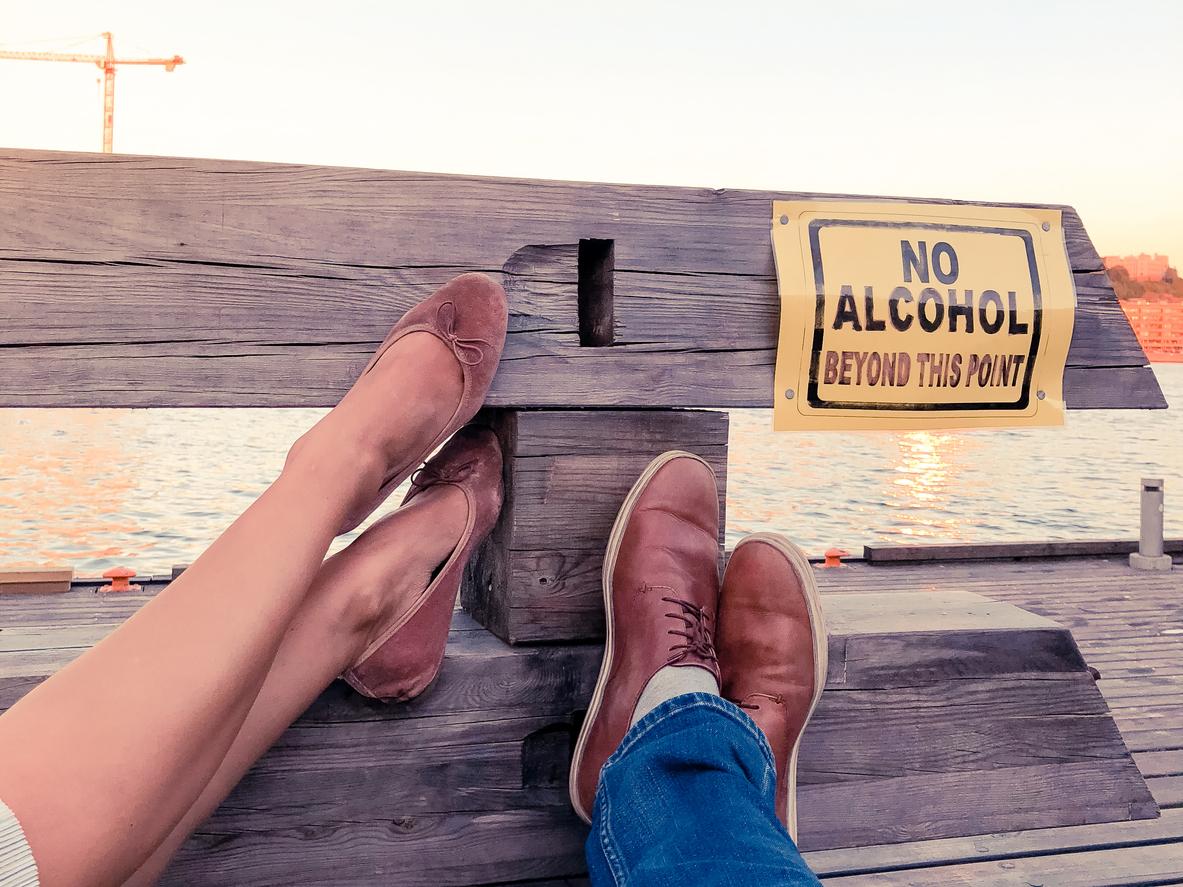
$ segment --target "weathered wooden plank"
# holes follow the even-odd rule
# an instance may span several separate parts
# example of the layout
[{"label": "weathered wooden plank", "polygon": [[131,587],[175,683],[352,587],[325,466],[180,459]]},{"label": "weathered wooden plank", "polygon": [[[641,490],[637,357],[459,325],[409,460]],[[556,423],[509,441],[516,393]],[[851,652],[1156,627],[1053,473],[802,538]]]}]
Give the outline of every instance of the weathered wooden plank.
[{"label": "weathered wooden plank", "polygon": [[512,731],[501,721],[490,722],[505,738],[498,741],[484,723],[472,731],[468,745],[458,735],[450,743],[419,747],[401,741],[402,750],[387,756],[387,743],[380,742],[363,756],[358,752],[364,740],[381,736],[382,731],[358,731],[367,724],[334,725],[333,730],[315,729],[319,733],[331,733],[354,749],[351,763],[327,768],[316,755],[301,755],[298,768],[261,767],[251,771],[217,810],[216,828],[249,830],[259,824],[261,809],[270,828],[297,828],[319,822],[395,820],[404,817],[465,812],[501,812],[517,809],[552,808],[564,813],[569,804],[566,781],[552,764],[559,757],[548,748],[542,778],[527,783],[523,779],[523,755],[537,736],[546,739],[554,736],[569,756],[570,732],[548,733],[550,725],[529,729],[538,719],[520,718],[509,721],[520,728]]},{"label": "weathered wooden plank", "polygon": [[857,848],[806,852],[804,857],[812,869],[823,879],[871,873],[897,873],[897,878],[888,883],[901,883],[907,879],[907,870],[921,866],[946,866],[967,863],[996,861],[1059,853],[1109,849],[1158,843],[1183,842],[1183,810],[1164,810],[1161,818],[1058,828],[1025,830],[957,838],[867,846]]},{"label": "weathered wooden plank", "polygon": [[843,877],[829,877],[824,883],[838,887],[905,884],[914,887],[930,885],[972,885],[976,887],[1024,887],[1028,885],[1055,885],[1059,887],[1095,887],[1102,884],[1112,887],[1126,885],[1173,884],[1183,877],[1183,843],[1171,841],[1164,843],[1144,844],[1062,854],[1032,856],[948,866],[913,868],[899,872],[869,873]]},{"label": "weathered wooden plank", "polygon": [[[665,450],[672,449],[676,440],[633,454],[546,456],[521,459],[515,457],[509,470],[514,500],[505,522],[505,529],[511,536],[513,549],[535,551],[560,545],[562,550],[602,550],[624,497],[648,462]],[[725,448],[699,448],[694,452],[713,464],[721,485],[725,480]],[[572,413],[571,417],[588,416],[587,420],[577,420],[593,431],[597,412]],[[641,415],[647,422],[660,423],[661,417]]]},{"label": "weathered wooden plank", "polygon": [[[1144,599],[1143,590],[1153,596],[1170,597],[1162,594],[1174,586],[1172,574],[1130,571],[1127,557],[1102,561],[1092,558],[1069,557],[1053,559],[1003,560],[956,562],[940,562],[930,567],[920,565],[848,564],[830,575],[835,586],[851,588],[880,582],[889,588],[904,588],[910,583],[929,584],[953,581],[966,585],[988,586],[992,582],[997,585],[997,595],[1025,597],[1032,588],[1042,583],[1051,600],[1071,598],[1076,605],[1089,600],[1076,593],[1090,581],[1097,583],[1097,594],[1135,594]],[[1120,576],[1127,577],[1127,586],[1124,590],[1114,582]]]},{"label": "weathered wooden plank", "polygon": [[888,593],[867,592],[845,596],[826,596],[824,604],[829,627],[832,632],[850,634],[885,634],[921,631],[997,631],[1039,629],[1058,629],[1057,624],[1049,619],[1003,602],[994,601],[981,595],[959,589],[948,588],[936,593],[911,591]]},{"label": "weathered wooden plank", "polygon": [[1090,663],[1099,670],[1103,679],[1107,681],[1112,678],[1137,677],[1148,675],[1160,675],[1183,676],[1183,662],[1179,662],[1179,657],[1174,656],[1158,661],[1152,659],[1140,660],[1141,664],[1134,666],[1127,666],[1103,661],[1094,656],[1090,656]]},{"label": "weathered wooden plank", "polygon": [[[881,649],[857,657],[859,663],[902,665],[898,691],[890,689],[892,677],[884,668],[882,686],[873,703],[841,689],[834,677],[848,670],[832,648],[829,686],[802,746],[802,788],[830,783],[830,788],[812,797],[819,817],[838,808],[882,811],[882,819],[861,818],[859,827],[882,828],[882,841],[899,825],[891,811],[901,802],[910,809],[924,808],[931,818],[925,823],[909,822],[907,829],[954,827],[940,821],[941,798],[964,790],[981,801],[974,818],[980,826],[990,820],[996,786],[1018,786],[1043,778],[1036,770],[1023,775],[1022,768],[1045,766],[1053,759],[1066,764],[1057,778],[1067,779],[1110,754],[1122,760],[1125,748],[1114,724],[1107,717],[1097,722],[1105,707],[1069,636],[1061,662],[1078,664],[1082,671],[1063,673],[1070,683],[1048,681],[1058,673],[1050,662],[1046,673],[1029,673],[1022,659],[1014,660],[1015,673],[981,680],[963,678],[956,688],[934,683],[918,687],[907,680],[906,652],[882,649],[884,642],[900,644],[900,637],[874,639]],[[872,758],[865,756],[859,744],[832,727],[851,718],[834,710],[847,705],[875,710],[880,754]],[[1003,791],[1001,811],[1012,811],[1015,803],[1031,813],[1030,825],[1047,825],[1038,812],[1062,811],[1064,797],[1076,795],[1071,787],[1040,784],[1031,798],[1016,800],[1014,791]],[[906,615],[910,599],[931,597],[934,612],[956,613],[957,607],[940,605],[941,593],[917,594],[906,591],[872,595],[825,595],[826,607],[860,598],[872,613],[880,600],[900,599]],[[1153,806],[1144,795],[1134,804],[1122,793],[1120,776],[1110,786],[1105,815],[1120,818],[1136,807],[1153,816]],[[875,840],[871,834],[818,835],[806,833],[803,819],[802,846],[833,840],[861,844]],[[972,716],[954,715],[955,723],[940,723],[947,704],[964,705],[966,710],[992,711],[988,727]],[[876,576],[901,570],[930,575],[944,565],[878,568],[868,564],[850,572]],[[946,664],[933,673],[955,674],[959,666],[974,670],[949,643]],[[911,755],[912,747],[945,748],[930,759],[928,769]],[[983,771],[991,773],[991,784],[969,790],[959,782]],[[995,756],[991,766],[970,764],[987,746]],[[1036,739],[1033,720],[1045,720],[1051,735]],[[856,785],[850,795],[842,795],[833,785],[848,780]],[[998,699],[972,701],[976,691],[987,695],[999,690]],[[1064,735],[1072,736],[1075,753],[1061,746]],[[1119,766],[1132,776],[1133,765],[1125,758]],[[839,571],[818,571],[837,583]],[[842,646],[852,645],[856,638],[843,638]],[[941,646],[925,638],[925,648]],[[988,664],[992,657],[984,656],[976,665]],[[1168,800],[1173,786],[1163,785]],[[927,695],[940,686],[940,697]],[[942,656],[936,653],[930,661],[940,663]],[[962,766],[966,775],[952,776]]]},{"label": "weathered wooden plank", "polygon": [[[445,279],[465,269],[499,275],[510,293],[512,315],[506,353],[488,402],[502,406],[768,406],[771,402],[778,304],[768,231],[770,200],[819,195],[508,180],[266,164],[0,150],[0,189],[8,211],[0,222],[0,292],[7,309],[0,337],[0,405],[249,405],[326,406],[338,399],[397,316]],[[1076,213],[1064,207],[1065,239],[1077,284],[1078,312],[1064,385],[1070,407],[1162,406],[1161,395]],[[609,347],[581,347],[578,312],[578,243],[589,238],[613,240],[613,341]]]},{"label": "weathered wooden plank", "polygon": [[1163,808],[1174,808],[1183,807],[1183,776],[1177,775],[1151,777],[1146,779],[1146,784],[1150,789],[1157,803]]},{"label": "weathered wooden plank", "polygon": [[710,450],[726,448],[728,441],[728,422],[725,413],[699,410],[652,410],[647,412],[602,410],[589,414],[581,411],[547,410],[506,411],[490,410],[482,416],[497,424],[506,452],[520,458],[573,456],[646,455],[679,440]]},{"label": "weathered wooden plank", "polygon": [[[546,647],[519,651],[498,641],[482,629],[470,630],[474,623],[463,614],[457,614],[441,675],[428,694],[404,705],[390,706],[360,698],[342,684],[329,687],[302,717],[308,722],[338,723],[355,720],[387,720],[410,719],[474,711],[509,712],[525,710],[538,714],[570,713],[576,706],[573,700],[589,696],[600,659],[599,651],[593,646]],[[38,651],[0,652],[0,710],[6,709],[23,693],[82,653],[82,647],[65,647]]]},{"label": "weathered wooden plank", "polygon": [[1135,761],[1144,777],[1167,776],[1178,776],[1183,775],[1183,749],[1175,749],[1141,752],[1133,755]]},{"label": "weathered wooden plank", "polygon": [[39,595],[65,592],[69,590],[73,575],[73,568],[64,568],[33,570],[0,570],[0,596],[6,595],[23,594]]},{"label": "weathered wooden plank", "polygon": [[[345,852],[332,842],[341,834],[367,837],[348,840],[350,863],[340,866],[338,883],[368,883],[387,872],[396,883],[469,884],[581,872],[583,828],[570,812],[566,794],[566,766],[574,733],[572,715],[579,701],[589,696],[601,653],[594,646],[511,649],[458,613],[441,676],[425,695],[406,705],[389,706],[363,699],[339,682],[328,688],[250,773],[180,855],[166,883],[320,883],[317,853]],[[112,622],[61,628],[63,647],[50,647],[52,631],[42,627],[9,629],[0,654],[0,711],[115,627]],[[236,855],[244,846],[252,861],[244,866]]]},{"label": "weathered wooden plank", "polygon": [[298,884],[356,885],[393,884],[421,887],[485,884],[578,874],[585,869],[583,850],[584,827],[570,810],[548,809],[400,816],[383,820],[317,822],[295,829],[283,824],[275,828],[257,824],[250,829],[222,828],[215,819],[203,826],[178,855],[161,884],[191,886],[237,884],[282,887]]},{"label": "weathered wooden plank", "polygon": [[[513,249],[530,244],[575,243],[584,238],[612,238],[614,228],[638,234],[618,247],[617,267],[772,275],[772,253],[750,235],[768,233],[771,199],[832,198],[902,200],[861,195],[824,195],[812,192],[766,192],[511,179],[233,161],[0,149],[0,194],[29,215],[22,225],[11,224],[21,243],[38,242],[41,248],[102,262],[155,234],[180,261],[206,258],[215,249],[233,257],[307,255],[344,265],[361,264],[382,244],[376,235],[400,235],[392,242],[417,259],[443,260],[459,253],[458,265],[470,266],[492,247]],[[1100,271],[1103,266],[1074,209],[1061,207],[1069,256],[1073,271]],[[719,239],[703,237],[702,250],[677,260],[682,246],[675,232],[692,227],[704,228]],[[454,244],[438,236],[442,226],[460,220],[469,235]],[[78,210],[69,216],[59,216],[62,199],[75,200]],[[472,223],[471,211],[477,206],[490,210],[479,226]],[[925,202],[963,205],[968,201],[924,198]],[[105,217],[108,221],[97,233],[86,226]],[[358,215],[375,220],[372,227],[357,226]],[[284,244],[301,248],[300,254],[275,249]],[[415,226],[401,224],[408,216],[420,222]],[[646,266],[646,256],[660,261]]]},{"label": "weathered wooden plank", "polygon": [[[1058,681],[1032,677],[998,675],[984,680],[937,681],[906,689],[890,688],[847,690],[828,685],[801,746],[799,785],[847,784],[851,794],[827,799],[834,807],[809,813],[817,821],[810,841],[843,841],[845,832],[836,813],[839,805],[861,810],[863,804],[899,821],[903,829],[917,830],[915,799],[893,781],[950,773],[964,773],[965,795],[979,798],[972,812],[963,806],[943,828],[966,834],[966,821],[988,813],[992,796],[981,796],[967,784],[977,779],[1006,786],[1023,777],[1018,768],[1110,760],[1116,772],[1130,763],[1121,736],[1087,675],[1075,675],[1075,680]],[[878,733],[873,742],[851,726],[864,722]],[[973,716],[977,706],[990,706],[989,716]],[[993,812],[1008,815],[1006,805]],[[1150,798],[1143,792],[1139,800],[1145,804]],[[936,827],[927,822],[920,828]],[[927,836],[922,830],[914,838]]]},{"label": "weathered wooden plank", "polygon": [[[1078,762],[1008,768],[987,778],[980,772],[954,771],[903,776],[885,780],[799,786],[799,845],[804,849],[822,849],[946,837],[967,832],[985,832],[1071,825],[1157,816],[1157,808],[1148,796],[1131,760],[1120,762]],[[838,829],[824,827],[843,811],[848,812],[845,827]],[[1075,803],[1084,799],[1079,788],[1090,785],[1087,803]],[[906,823],[898,818],[901,808],[911,811]],[[965,810],[965,798],[973,798],[973,812]],[[861,811],[857,819],[849,816],[851,810]]]},{"label": "weathered wooden plank", "polygon": [[1113,698],[1155,696],[1179,696],[1183,691],[1183,677],[1163,675],[1144,675],[1122,678],[1110,675],[1105,678],[1104,689],[1107,696]]},{"label": "weathered wooden plank", "polygon": [[[335,404],[372,356],[373,348],[368,341],[359,345],[211,344],[197,355],[187,346],[164,343],[120,346],[118,354],[97,352],[92,345],[0,347],[0,366],[6,383],[0,389],[0,407],[62,407],[85,406],[144,407],[198,406],[207,407],[323,407]],[[685,353],[673,365],[665,352],[647,350],[647,346],[620,346],[614,355],[585,354],[574,368],[567,357],[504,358],[487,403],[498,406],[542,407],[569,405],[648,408],[658,406],[769,407],[774,354],[747,350],[722,360],[711,353]],[[1167,408],[1151,367],[1067,367],[1064,377],[1067,404],[1072,409]],[[530,387],[528,395],[510,398],[498,392],[502,388]],[[562,379],[562,383],[540,391],[539,378]],[[617,368],[627,350],[627,372]]]},{"label": "weathered wooden plank", "polygon": [[1087,668],[1069,632],[1063,629],[1047,630],[924,630],[924,624],[918,624],[915,630],[896,634],[845,634],[836,631],[831,636],[829,647],[829,686],[852,689],[869,688],[884,689],[916,681],[960,680],[995,675],[1038,674],[1044,682],[1070,676]]},{"label": "weathered wooden plank", "polygon": [[105,622],[96,624],[67,626],[18,626],[8,625],[0,630],[0,654],[29,652],[47,650],[86,649],[92,646],[112,631],[114,627],[112,623]]},{"label": "weathered wooden plank", "polygon": [[483,415],[497,429],[505,457],[506,501],[496,528],[482,548],[460,596],[464,607],[498,636],[513,643],[583,640],[603,636],[601,570],[604,547],[623,500],[646,465],[659,454],[672,449],[689,450],[710,462],[717,476],[722,514],[726,499],[728,417],[725,413],[693,410],[595,411],[525,411],[489,410]]},{"label": "weathered wooden plank", "polygon": [[[1009,600],[1041,601],[1048,571],[1023,561],[982,563],[862,565],[816,573],[827,588],[844,583],[854,591],[823,596],[834,632],[828,687],[801,750],[803,846],[855,833],[932,835],[958,822],[957,804],[972,799],[973,829],[1005,828],[1102,814],[1122,819],[1151,812],[1123,748],[1095,685],[1066,633],[1040,617],[957,590],[968,571],[1009,583]],[[293,883],[293,872],[338,883],[468,883],[575,877],[581,870],[582,828],[566,813],[563,784],[572,728],[595,674],[600,651],[593,645],[507,648],[458,613],[443,675],[427,696],[407,706],[383,706],[360,699],[341,684],[333,685],[285,735],[184,853],[166,883]],[[14,622],[5,608],[0,640],[0,709],[12,702],[23,670],[23,692],[79,651],[53,647],[47,629],[59,615],[70,618],[62,640],[78,644],[107,630],[132,608],[132,600],[78,592],[23,600],[35,613]],[[1116,710],[1160,801],[1183,804],[1171,753],[1183,746],[1183,704],[1160,705],[1176,682],[1143,683],[1133,676],[1109,683],[1137,705]],[[1099,560],[1090,581],[1071,582],[1039,607],[1046,616],[1078,610],[1085,626],[1105,624],[1139,598],[1127,572]],[[1096,839],[1108,849],[1174,838],[1155,819],[1103,827],[1124,829],[1119,837]],[[1183,642],[1171,636],[1155,639],[1167,661]],[[1056,849],[1053,842],[1043,849],[1000,851],[1009,861]],[[340,872],[330,875],[321,855],[348,855]],[[1180,577],[1172,574],[1156,594],[1177,597]],[[896,866],[883,883],[907,882],[913,869]],[[1065,835],[1061,846],[1087,852],[1084,838]],[[933,850],[929,861],[956,862],[951,851]],[[866,595],[857,589],[886,585],[903,589]],[[571,451],[537,449],[540,459]],[[890,805],[908,802],[891,823]],[[87,608],[103,618],[85,622]],[[1095,797],[1093,812],[1079,810]],[[563,447],[585,444],[574,436]]]},{"label": "weathered wooden plank", "polygon": [[1154,728],[1138,727],[1121,717],[1115,715],[1115,720],[1118,724],[1128,748],[1133,752],[1142,752],[1183,749],[1183,728],[1174,728],[1158,727]]},{"label": "weathered wooden plank", "polygon": [[1166,409],[1166,400],[1151,367],[1070,367],[1064,371],[1064,402],[1068,409],[1129,409],[1136,406],[1140,409]]},{"label": "weathered wooden plank", "polygon": [[[870,563],[909,563],[939,561],[976,560],[1007,558],[1046,558],[1111,556],[1127,554],[1138,550],[1138,540],[1092,540],[1003,543],[957,543],[906,545],[864,545],[864,559]],[[1183,555],[1183,539],[1164,540],[1164,552]],[[1057,572],[1062,572],[1063,564],[1056,563]]]},{"label": "weathered wooden plank", "polygon": [[1134,730],[1151,729],[1174,729],[1183,730],[1183,713],[1176,707],[1165,706],[1158,701],[1150,704],[1134,708],[1125,708],[1115,707],[1113,713],[1123,729],[1127,727]]}]

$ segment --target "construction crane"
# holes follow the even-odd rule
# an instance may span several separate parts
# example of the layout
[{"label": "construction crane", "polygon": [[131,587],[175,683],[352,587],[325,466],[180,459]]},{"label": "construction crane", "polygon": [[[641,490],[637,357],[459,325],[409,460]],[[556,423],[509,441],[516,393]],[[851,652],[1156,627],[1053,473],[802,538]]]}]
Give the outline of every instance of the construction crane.
[{"label": "construction crane", "polygon": [[0,50],[0,59],[12,59],[69,62],[94,63],[104,72],[103,119],[103,153],[113,153],[114,79],[117,65],[154,65],[163,66],[166,72],[171,72],[184,62],[181,56],[175,55],[171,58],[116,58],[114,54],[112,33],[105,32],[101,35],[106,41],[106,55],[95,55],[64,53],[18,51]]}]

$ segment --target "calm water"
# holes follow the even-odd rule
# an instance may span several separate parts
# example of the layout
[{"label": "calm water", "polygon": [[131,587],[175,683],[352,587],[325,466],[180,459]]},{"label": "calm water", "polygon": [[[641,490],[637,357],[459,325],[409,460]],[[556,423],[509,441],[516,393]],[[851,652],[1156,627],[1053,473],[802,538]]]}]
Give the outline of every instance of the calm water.
[{"label": "calm water", "polygon": [[[1183,365],[1159,365],[1154,368],[1173,408],[1166,411],[1094,411],[1069,413],[1066,427],[1054,430],[772,435],[768,411],[734,411],[732,417],[728,515],[729,541],[760,528],[786,532],[814,554],[836,544],[855,551],[870,542],[1002,541],[1137,537],[1139,479],[1143,474],[1167,478],[1167,534],[1183,537]],[[287,448],[321,410],[181,410],[0,410],[0,567],[48,563],[74,565],[80,575],[95,575],[116,564],[130,565],[142,575],[166,572],[172,564],[189,562],[276,476]]]}]

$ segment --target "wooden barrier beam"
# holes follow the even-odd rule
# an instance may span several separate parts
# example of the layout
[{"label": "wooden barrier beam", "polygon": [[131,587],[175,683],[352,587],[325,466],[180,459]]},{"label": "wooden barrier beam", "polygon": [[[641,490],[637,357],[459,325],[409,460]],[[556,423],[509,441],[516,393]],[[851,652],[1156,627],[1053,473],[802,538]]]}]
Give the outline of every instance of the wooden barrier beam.
[{"label": "wooden barrier beam", "polygon": [[[326,406],[336,403],[398,316],[456,273],[478,269],[503,280],[511,298],[510,335],[488,403],[500,406],[767,407],[771,402],[779,305],[769,233],[771,200],[826,195],[513,180],[276,164],[0,149],[0,305],[0,406]],[[1076,325],[1065,376],[1065,401],[1072,408],[1162,407],[1166,404],[1076,212],[1063,206],[1065,236],[1078,294]]]}]

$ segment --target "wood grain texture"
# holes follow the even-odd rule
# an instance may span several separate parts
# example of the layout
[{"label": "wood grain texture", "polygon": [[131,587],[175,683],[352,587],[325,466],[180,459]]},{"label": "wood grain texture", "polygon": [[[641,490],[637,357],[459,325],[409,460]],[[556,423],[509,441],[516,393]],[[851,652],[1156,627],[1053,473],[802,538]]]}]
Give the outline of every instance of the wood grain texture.
[{"label": "wood grain texture", "polygon": [[[5,313],[0,335],[0,406],[324,406],[334,404],[402,312],[455,273],[477,269],[501,279],[511,297],[510,335],[489,402],[499,406],[770,406],[778,308],[769,229],[771,200],[829,195],[529,181],[244,162],[0,150],[0,268],[0,297]],[[1076,212],[1063,206],[1066,242],[1077,289],[1079,307],[1064,380],[1070,408],[1166,406]],[[589,239],[613,241],[611,346],[580,347],[578,243]]]},{"label": "wood grain texture", "polygon": [[[802,808],[837,815],[842,810],[860,812],[848,819],[841,836],[820,833],[820,822],[799,822],[801,849],[820,849],[949,837],[964,831],[971,820],[973,833],[1072,825],[1156,817],[1158,812],[1131,760],[1058,762],[1044,765],[997,767],[987,772],[953,771],[900,776],[876,781],[800,786],[798,796]],[[1075,792],[1086,785],[1092,793],[1086,800]],[[899,819],[900,810],[907,808],[907,821]]]},{"label": "wood grain texture", "polygon": [[[575,726],[591,692],[601,653],[596,644],[509,647],[458,612],[440,679],[420,699],[392,707],[363,699],[338,682],[326,690],[263,758],[183,850],[164,883],[189,885],[342,883],[480,884],[575,877],[581,873],[584,830],[566,807],[566,774]],[[823,602],[833,629],[827,688],[803,743],[800,762],[801,845],[813,849],[1151,816],[1156,810],[1069,632],[1048,618],[965,591],[903,591],[828,593]],[[0,632],[0,711],[114,628],[160,587],[156,583],[143,592],[114,599],[79,588],[65,595],[16,599]],[[1175,798],[1175,759],[1159,756],[1152,760],[1163,798]],[[522,447],[541,459],[562,451],[532,433]],[[863,568],[836,572],[853,583],[870,569],[879,574],[900,568]],[[547,414],[537,421],[555,423],[555,441],[572,427]],[[573,435],[563,448],[589,448],[586,436]]]},{"label": "wood grain texture", "polygon": [[909,887],[946,887],[950,885],[971,885],[975,887],[1024,887],[1028,885],[1054,885],[1058,887],[1144,887],[1148,885],[1178,884],[1183,878],[1183,853],[1179,842],[1172,841],[1165,843],[1154,843],[1051,855],[1034,855],[995,861],[913,868],[903,872],[871,873],[826,879],[825,883],[834,887],[864,887],[905,884]]},{"label": "wood grain texture", "polygon": [[391,884],[425,887],[495,884],[579,872],[584,868],[581,823],[569,809],[555,808],[489,813],[458,812],[440,816],[400,816],[389,820],[335,821],[298,828],[258,826],[246,830],[220,827],[216,815],[182,849],[161,884],[177,886],[248,884],[257,887],[287,887],[328,884],[355,887]]},{"label": "wood grain texture", "polygon": [[[584,828],[569,809],[565,775],[574,733],[573,715],[588,696],[600,661],[595,646],[511,649],[459,612],[456,617],[442,674],[427,693],[409,704],[390,706],[364,699],[339,682],[329,687],[261,760],[181,852],[163,883],[181,885],[313,883],[459,885],[578,875],[583,869]],[[120,608],[104,607],[104,596],[77,590],[55,597],[63,613],[74,614],[89,606],[97,620],[56,626],[45,599],[33,614],[41,623],[0,624],[0,712],[111,631],[151,594],[122,599]]]},{"label": "wood grain texture", "polygon": [[[1046,637],[1007,643],[1003,669],[987,653],[990,639],[970,630],[926,637],[885,634],[887,622],[861,603],[835,600],[863,594],[901,595],[898,613],[919,613],[915,594],[967,589],[1021,606],[1072,629],[1087,662],[1101,669],[1100,689],[1161,806],[1183,803],[1178,757],[1183,751],[1183,708],[1157,678],[1183,675],[1183,574],[1133,574],[1121,558],[1072,558],[879,564],[862,563],[817,573],[836,626],[842,621],[834,606],[869,614],[859,632],[831,643],[831,657],[858,661],[857,669],[831,667],[829,687],[802,749],[802,779],[819,788],[855,780],[862,769],[878,779],[927,778],[915,753],[932,750],[952,792],[992,748],[1014,770],[1035,765],[1041,743],[1074,765],[1112,751],[1104,717],[1086,714],[1097,704],[1072,657],[1076,644],[1056,646],[1036,622],[1029,629]],[[295,827],[295,811],[275,796],[274,825],[263,808],[248,828],[249,794],[238,794],[222,829],[212,824],[185,851],[171,883],[242,883],[241,871],[249,883],[303,883],[294,863],[325,879],[322,856],[351,855],[340,875],[343,884],[394,880],[387,859],[404,866],[397,880],[412,883],[473,883],[499,870],[527,873],[550,871],[557,882],[580,870],[581,827],[561,823],[562,806],[496,814],[485,810],[500,792],[519,800],[524,796],[499,749],[530,736],[550,737],[537,748],[551,751],[532,765],[534,798],[556,798],[553,729],[566,730],[591,684],[546,676],[594,672],[597,652],[594,647],[507,649],[458,615],[445,676],[460,668],[447,698],[452,711],[437,707],[430,697],[412,706],[370,706],[336,684],[262,762],[243,790],[264,792],[272,775],[295,792],[297,773],[322,786],[315,816]],[[1072,866],[1086,853],[1112,883],[1145,883],[1154,865],[1125,851],[1150,846],[1159,860],[1183,853],[1183,841],[1172,830],[1173,808],[1164,818],[813,853],[808,857],[825,879],[872,875],[882,884],[966,882],[958,866],[974,862],[973,878],[1029,872],[1052,883],[1080,874]],[[136,610],[160,585],[132,595],[96,595],[79,582],[73,593],[0,602],[0,702],[3,709],[83,648],[54,648],[55,626],[73,627],[62,643],[86,644]],[[401,810],[438,808],[446,793],[424,785],[422,802],[389,780],[414,778],[414,773],[382,771],[420,749],[431,779],[460,790],[462,761],[447,749],[469,749],[488,765],[481,775],[488,785],[470,784],[472,814],[420,812],[360,823],[321,818],[343,801],[328,780],[336,774],[354,791],[393,792]],[[483,853],[493,840],[504,855],[519,846],[528,857],[514,862],[505,855],[469,877],[428,849],[423,856],[427,869],[415,869],[414,839],[459,849],[446,835],[470,836]],[[1008,681],[1002,730],[981,724],[991,683]],[[873,753],[883,713],[903,706],[914,714],[885,721],[886,746],[903,751],[896,759]],[[928,726],[946,710],[951,719],[939,744],[930,729],[908,741],[908,720]],[[917,681],[950,683],[956,709],[916,687]],[[874,717],[875,728],[841,728],[844,717]],[[370,766],[383,775],[368,786],[355,773]],[[1066,747],[1059,722],[1072,723],[1076,747]],[[882,688],[892,705],[873,705],[873,688]],[[484,698],[501,707],[492,715],[472,700]],[[523,695],[540,702],[540,711],[521,707]],[[523,654],[536,665],[509,666]],[[929,617],[943,609],[935,599]]]},{"label": "wood grain texture", "polygon": [[497,526],[481,548],[461,592],[462,605],[497,636],[512,643],[575,641],[602,637],[604,628],[601,576],[604,549],[616,516],[629,490],[652,459],[669,450],[685,450],[704,458],[715,471],[720,497],[720,542],[725,521],[728,415],[722,412],[690,410],[523,410],[487,410],[481,418],[497,429],[505,459],[505,502]]},{"label": "wood grain texture", "polygon": [[[828,594],[823,601],[831,631],[828,685],[803,741],[799,764],[800,846],[809,849],[856,846],[948,836],[963,831],[969,818],[974,832],[1058,826],[1156,816],[1156,806],[1070,633],[1050,620],[966,591],[922,591]],[[1064,797],[1087,797],[1089,801],[1065,810]],[[852,819],[841,830],[831,827],[844,813]],[[961,806],[967,797],[975,798],[972,813]]]},{"label": "wood grain texture", "polygon": [[[1138,551],[1138,540],[1082,540],[1078,541],[1047,541],[1023,543],[969,543],[902,545],[864,545],[864,560],[873,563],[899,563],[931,561],[980,560],[1011,558],[1088,557],[1120,555]],[[1172,554],[1183,554],[1183,539],[1164,540],[1164,552]]]},{"label": "wood grain texture", "polygon": [[1165,810],[1159,819],[1016,831],[959,838],[865,846],[857,848],[807,852],[805,857],[811,868],[826,882],[835,877],[875,873],[895,876],[883,879],[883,883],[896,884],[905,883],[908,869],[923,866],[945,866],[967,863],[1015,860],[1035,855],[1115,849],[1151,843],[1175,843],[1183,849],[1183,810]]}]

